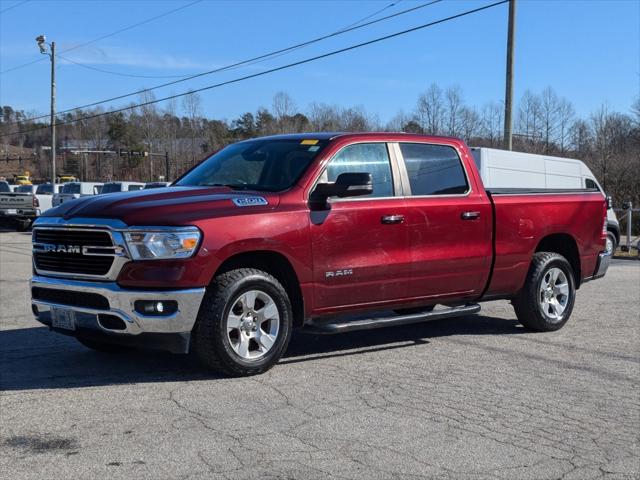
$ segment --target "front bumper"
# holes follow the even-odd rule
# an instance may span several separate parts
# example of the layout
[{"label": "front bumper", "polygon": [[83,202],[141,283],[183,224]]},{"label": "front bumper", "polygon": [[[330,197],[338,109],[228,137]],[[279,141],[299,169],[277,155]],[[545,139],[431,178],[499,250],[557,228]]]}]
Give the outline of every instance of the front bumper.
[{"label": "front bumper", "polygon": [[[37,320],[48,326],[52,325],[51,310],[55,308],[73,310],[75,319],[75,330],[66,330],[62,333],[82,335],[89,333],[94,337],[98,335],[104,337],[105,341],[117,343],[129,343],[132,338],[141,335],[146,338],[164,335],[178,335],[187,340],[181,348],[170,348],[170,350],[185,350],[178,353],[186,353],[188,349],[188,340],[205,292],[205,288],[198,288],[178,290],[135,290],[123,289],[114,282],[94,282],[37,276],[31,278],[31,287],[49,290],[55,290],[57,295],[47,295],[59,300],[44,299],[42,295],[32,299],[32,309]],[[142,314],[135,310],[134,304],[137,300],[160,301],[177,301],[177,311],[169,315],[159,316]],[[104,305],[97,306],[83,300],[83,294],[91,294],[103,296],[108,302],[108,306]],[[114,329],[113,316],[121,320],[116,322]],[[153,344],[145,342],[146,346],[154,348]],[[157,348],[165,349],[159,341]]]}]

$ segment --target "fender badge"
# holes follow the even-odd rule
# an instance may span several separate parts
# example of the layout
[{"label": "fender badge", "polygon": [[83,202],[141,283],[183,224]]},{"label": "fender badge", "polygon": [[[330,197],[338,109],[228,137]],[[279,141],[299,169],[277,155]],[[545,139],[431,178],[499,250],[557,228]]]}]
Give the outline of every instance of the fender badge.
[{"label": "fender badge", "polygon": [[257,206],[264,205],[268,205],[268,201],[264,197],[256,196],[252,196],[248,197],[241,197],[233,198],[232,200],[235,205],[239,207]]}]

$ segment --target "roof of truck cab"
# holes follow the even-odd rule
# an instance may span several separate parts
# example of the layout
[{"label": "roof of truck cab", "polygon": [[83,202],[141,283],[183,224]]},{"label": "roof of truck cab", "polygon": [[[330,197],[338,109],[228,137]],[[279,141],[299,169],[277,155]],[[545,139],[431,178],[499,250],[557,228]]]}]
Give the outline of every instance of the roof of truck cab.
[{"label": "roof of truck cab", "polygon": [[325,140],[332,140],[339,137],[347,137],[386,138],[393,137],[395,142],[400,137],[408,139],[419,139],[424,140],[429,139],[433,140],[456,141],[460,141],[460,138],[441,136],[429,135],[399,132],[305,132],[307,133],[283,134],[258,137],[245,140],[245,141],[260,140]]}]

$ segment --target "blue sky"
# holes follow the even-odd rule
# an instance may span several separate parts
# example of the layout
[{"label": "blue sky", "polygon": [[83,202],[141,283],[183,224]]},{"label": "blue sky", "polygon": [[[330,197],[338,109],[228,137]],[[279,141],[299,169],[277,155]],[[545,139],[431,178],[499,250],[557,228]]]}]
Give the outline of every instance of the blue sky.
[{"label": "blue sky", "polygon": [[[280,90],[288,92],[303,111],[313,101],[344,106],[360,105],[386,122],[400,110],[412,111],[418,95],[432,83],[461,86],[466,102],[479,107],[490,101],[503,101],[504,91],[507,4],[411,34],[320,61],[202,93],[203,113],[210,117],[233,119],[243,112],[271,105],[273,95]],[[205,0],[168,16],[65,54],[68,59],[98,68],[134,75],[163,76],[186,75],[229,64],[338,30],[395,2],[378,17],[424,3],[410,0],[290,1],[225,1]],[[610,109],[627,112],[635,96],[640,95],[640,0],[518,0],[515,83],[516,99],[527,89],[538,92],[548,85],[573,102],[578,114],[587,115],[606,101]],[[191,1],[108,1],[0,0],[0,49],[0,71],[40,58],[34,38],[43,32],[61,51],[184,5]],[[177,93],[288,63],[485,5],[492,1],[446,0],[413,13],[346,34],[265,62],[157,90],[156,96]],[[58,70],[58,109],[68,108],[166,82],[170,79],[127,78],[88,70],[60,59]],[[45,60],[0,76],[0,103],[35,112],[47,113],[49,102],[49,66]]]}]

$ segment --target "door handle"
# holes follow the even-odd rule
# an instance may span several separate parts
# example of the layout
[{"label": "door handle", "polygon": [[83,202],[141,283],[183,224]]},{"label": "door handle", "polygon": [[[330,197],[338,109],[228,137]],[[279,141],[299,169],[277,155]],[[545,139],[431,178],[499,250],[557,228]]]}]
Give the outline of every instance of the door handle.
[{"label": "door handle", "polygon": [[480,212],[478,211],[466,211],[468,212],[463,212],[461,215],[462,220],[474,220],[480,218]]},{"label": "door handle", "polygon": [[384,224],[399,224],[404,222],[404,215],[385,215],[381,217],[381,223]]}]

